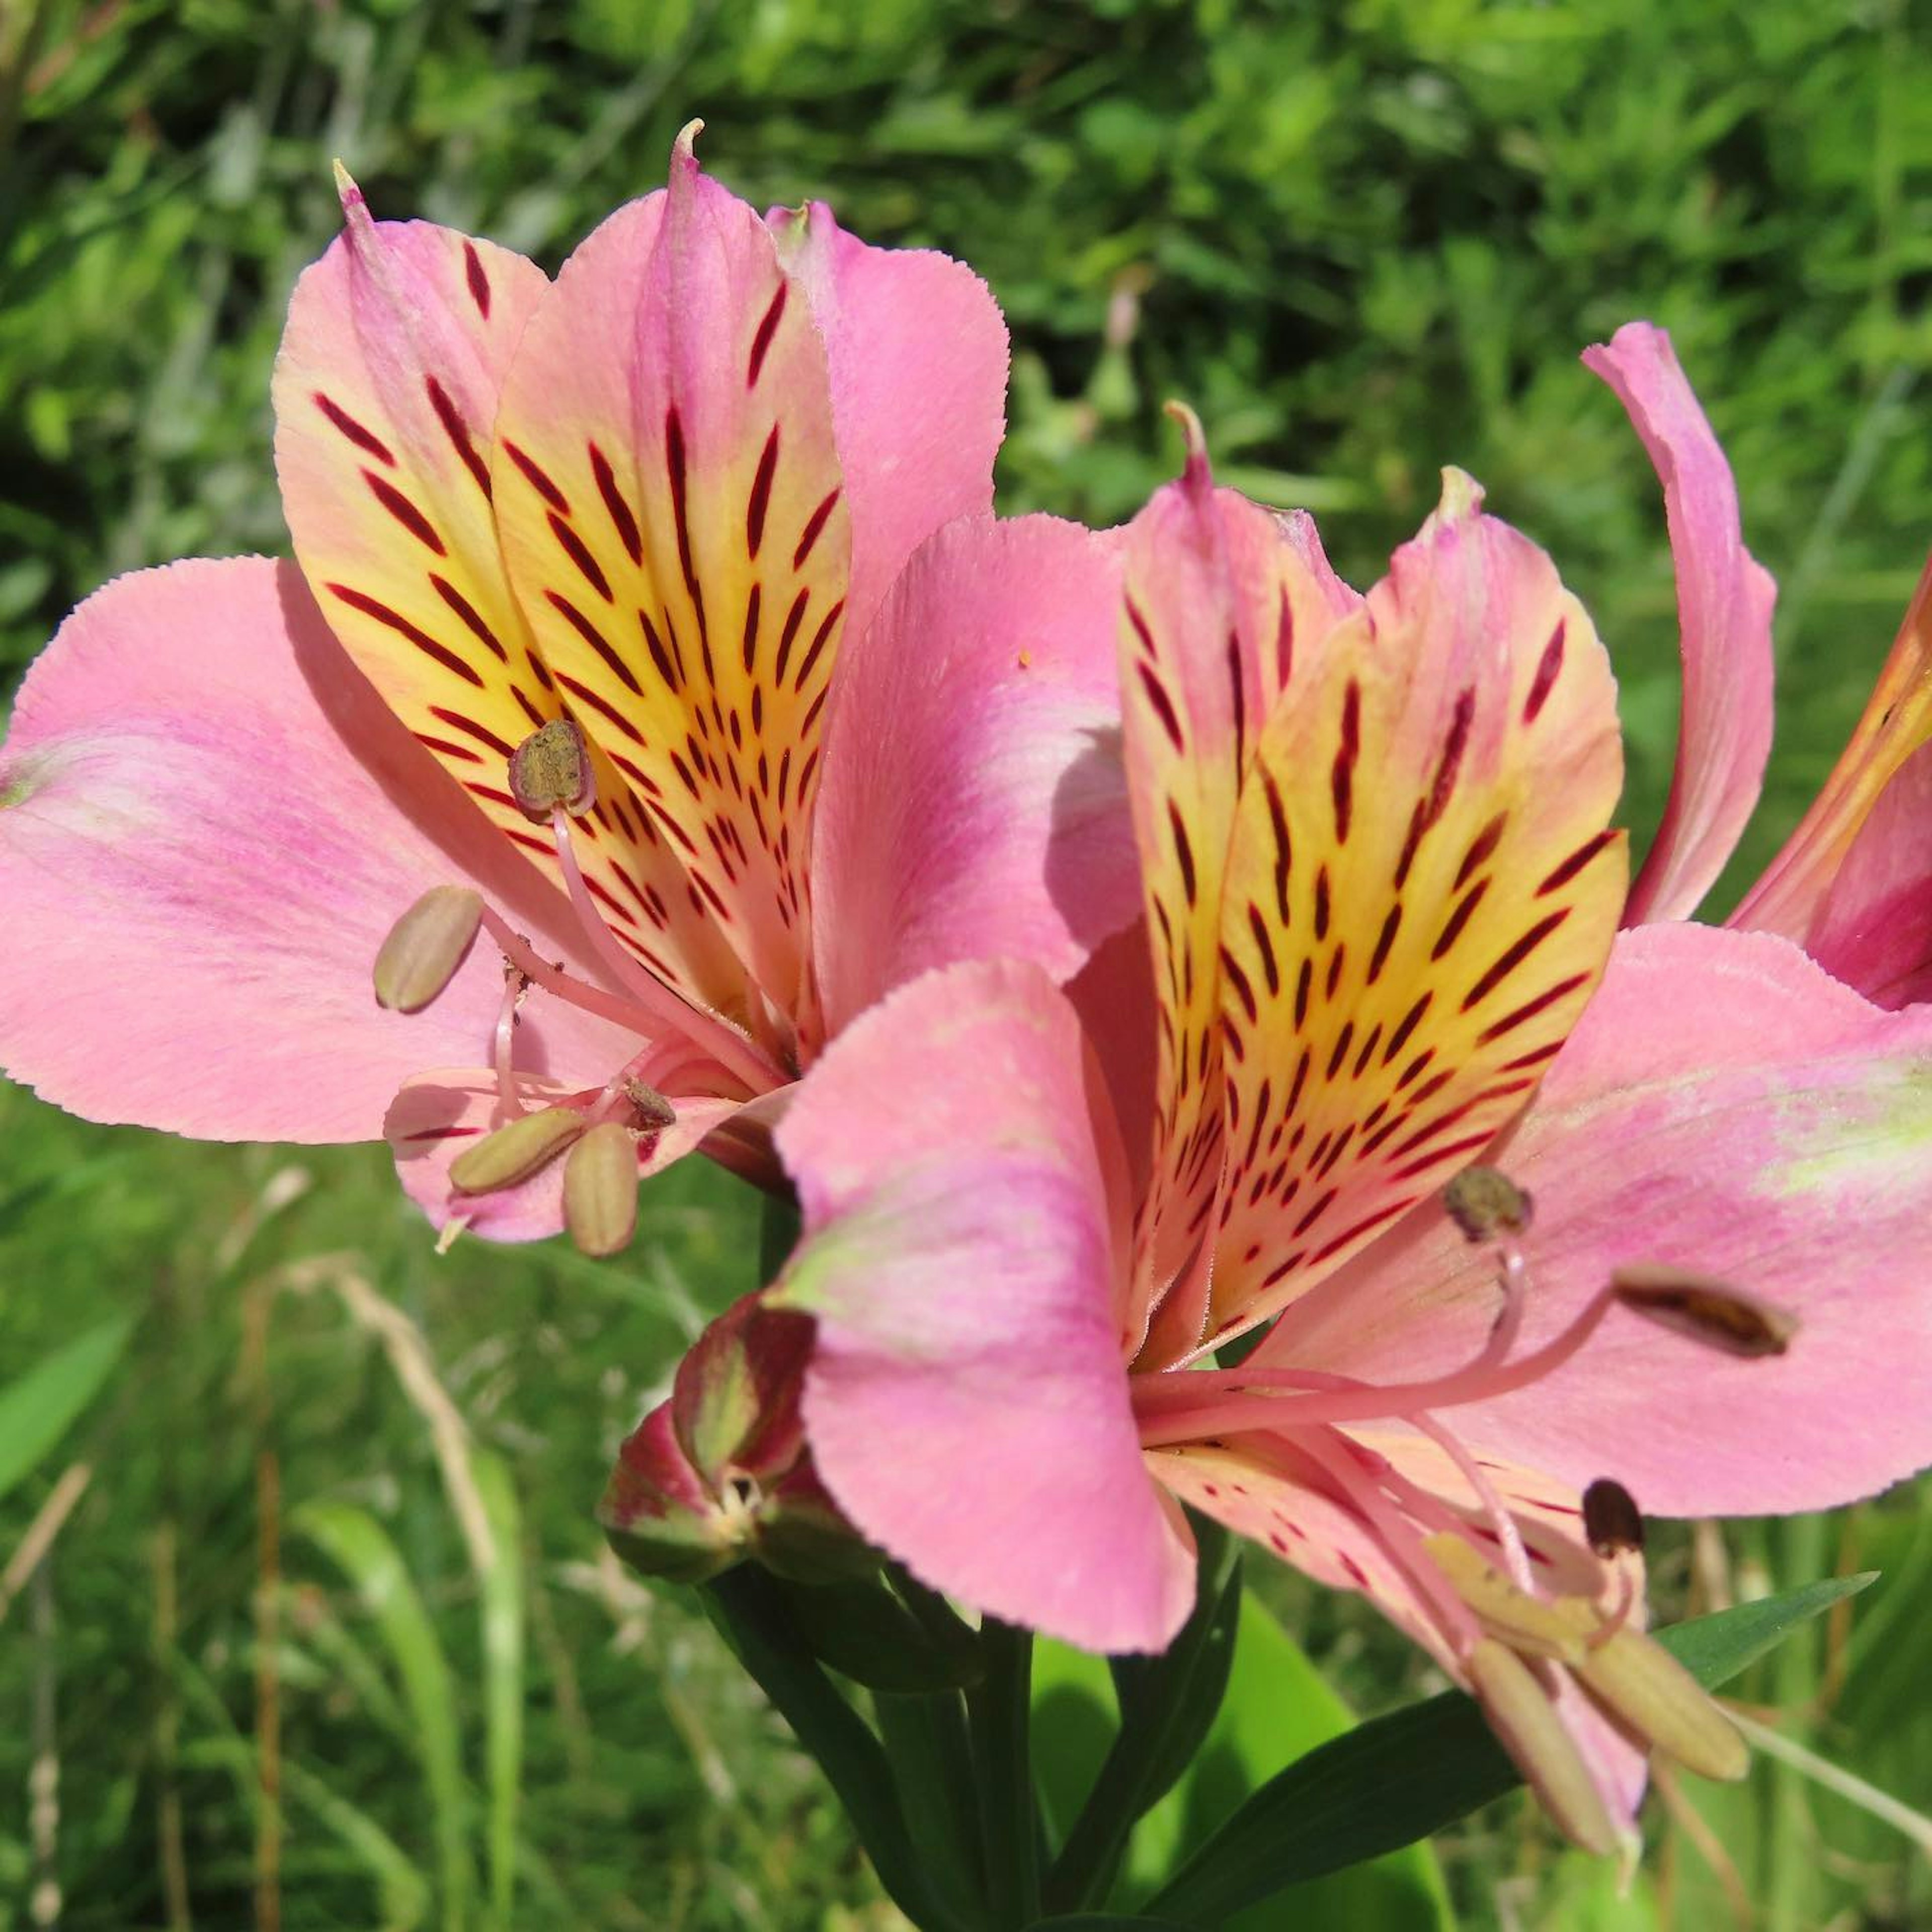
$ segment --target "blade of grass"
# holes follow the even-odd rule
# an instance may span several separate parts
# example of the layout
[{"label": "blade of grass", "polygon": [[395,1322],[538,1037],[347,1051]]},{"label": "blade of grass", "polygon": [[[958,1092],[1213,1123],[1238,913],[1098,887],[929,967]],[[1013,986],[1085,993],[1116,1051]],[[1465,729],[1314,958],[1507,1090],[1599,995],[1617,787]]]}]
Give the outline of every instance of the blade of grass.
[{"label": "blade of grass", "polygon": [[460,1738],[453,1675],[431,1620],[394,1541],[376,1519],[350,1504],[317,1501],[303,1504],[291,1518],[291,1526],[317,1547],[346,1576],[385,1637],[416,1726],[418,1754],[432,1803],[445,1932],[458,1932],[466,1920],[474,1883],[466,1835]]},{"label": "blade of grass", "polygon": [[494,1454],[478,1451],[473,1458],[476,1480],[491,1532],[495,1559],[478,1580],[482,1600],[486,1768],[488,1802],[488,1852],[492,1911],[499,1925],[508,1930],[513,1922],[518,1856],[518,1827],[524,1742],[524,1585],[520,1511],[514,1481],[506,1462]]},{"label": "blade of grass", "polygon": [[100,1393],[125,1348],[134,1328],[132,1318],[124,1316],[99,1324],[50,1354],[0,1390],[0,1500],[32,1470]]}]

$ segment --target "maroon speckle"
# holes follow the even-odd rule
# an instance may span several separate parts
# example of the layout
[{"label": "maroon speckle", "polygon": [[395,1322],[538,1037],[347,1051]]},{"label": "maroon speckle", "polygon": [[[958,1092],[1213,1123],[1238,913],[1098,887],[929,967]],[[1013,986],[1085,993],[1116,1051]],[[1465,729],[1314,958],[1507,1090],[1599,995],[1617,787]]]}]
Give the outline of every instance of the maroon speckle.
[{"label": "maroon speckle", "polygon": [[508,662],[507,652],[491,628],[460,590],[440,574],[433,572],[429,574],[430,582],[445,604],[500,662]]},{"label": "maroon speckle", "polygon": [[801,568],[816,544],[839,498],[840,489],[836,486],[815,508],[808,520],[794,551],[792,562],[794,571]]},{"label": "maroon speckle", "polygon": [[843,598],[834,603],[820,622],[813,639],[801,662],[794,682],[794,692],[802,694],[844,608]]},{"label": "maroon speckle", "polygon": [[632,565],[638,565],[641,560],[640,533],[634,515],[619,486],[613,468],[596,442],[587,444],[593,478],[605,506],[608,514]]},{"label": "maroon speckle", "polygon": [[1487,824],[1466,852],[1452,885],[1452,890],[1460,891],[1474,875],[1478,868],[1492,855],[1500,841],[1507,824],[1508,813],[1498,813]]},{"label": "maroon speckle", "polygon": [[1564,906],[1547,916],[1514,942],[1483,974],[1464,998],[1461,1010],[1466,1012],[1486,998],[1568,918],[1570,908]]},{"label": "maroon speckle", "polygon": [[1198,890],[1193,854],[1182,818],[1174,802],[1170,799],[1166,803],[1172,836],[1181,872],[1185,898],[1190,909],[1195,904]]},{"label": "maroon speckle", "polygon": [[490,729],[465,715],[443,706],[433,705],[428,707],[430,716],[453,728],[464,731],[500,757],[508,759],[514,748]]},{"label": "maroon speckle", "polygon": [[490,315],[491,288],[483,264],[472,242],[466,238],[463,242],[466,277],[470,293],[481,316],[487,321]]},{"label": "maroon speckle", "polygon": [[422,512],[412,500],[383,478],[365,469],[360,472],[373,494],[387,511],[411,534],[439,557],[447,554],[443,542]]},{"label": "maroon speckle", "polygon": [[1479,880],[1454,909],[1432,949],[1430,957],[1432,962],[1439,962],[1452,950],[1465,929],[1472,915],[1486,894],[1490,881],[1486,878]]},{"label": "maroon speckle", "polygon": [[397,458],[383,441],[325,394],[319,391],[313,393],[313,400],[328,420],[353,444],[388,466],[394,467]]},{"label": "maroon speckle", "polygon": [[1402,907],[1400,900],[1393,904],[1385,917],[1366,971],[1366,984],[1374,986],[1384,966],[1402,922]]},{"label": "maroon speckle", "polygon": [[1558,890],[1580,874],[1617,836],[1614,830],[1606,830],[1593,836],[1559,864],[1538,886],[1536,896],[1540,897]]},{"label": "maroon speckle", "polygon": [[1425,992],[1415,1000],[1393,1034],[1382,1056],[1384,1066],[1391,1065],[1405,1047],[1425,1015],[1432,1000],[1432,992]]},{"label": "maroon speckle", "polygon": [[1145,662],[1136,662],[1135,668],[1148,699],[1176,753],[1184,753],[1185,746],[1180,724],[1168,691],[1154,670]]},{"label": "maroon speckle", "polygon": [[491,499],[492,490],[488,467],[472,443],[467,424],[436,377],[432,374],[425,376],[425,389],[432,408],[452,446],[470,473],[487,500]]},{"label": "maroon speckle", "polygon": [[1546,703],[1560,670],[1564,650],[1566,620],[1559,620],[1543,652],[1526,699],[1522,716],[1525,726],[1533,724]]},{"label": "maroon speckle", "polygon": [[755,387],[760,378],[762,367],[786,305],[789,282],[782,278],[758,326],[749,352],[747,371],[747,388]]},{"label": "maroon speckle", "polygon": [[570,524],[553,512],[547,519],[558,544],[597,595],[607,604],[614,601],[609,582],[602,568]]},{"label": "maroon speckle", "polygon": [[325,586],[341,602],[398,633],[452,673],[478,688],[484,688],[484,679],[472,665],[387,604],[350,586],[331,582]]},{"label": "maroon speckle", "polygon": [[779,449],[780,434],[778,424],[774,423],[766,440],[747,503],[746,519],[746,542],[748,556],[755,561],[761,544]]},{"label": "maroon speckle", "polygon": [[546,591],[546,599],[596,652],[615,676],[634,694],[641,694],[641,688],[624,658],[588,619],[568,599],[556,591]]},{"label": "maroon speckle", "polygon": [[550,508],[565,516],[569,514],[569,503],[563,494],[542,467],[511,440],[504,437],[500,443],[504,453]]},{"label": "maroon speckle", "polygon": [[1586,971],[1568,976],[1486,1028],[1479,1037],[1479,1044],[1487,1046],[1532,1018],[1588,982],[1590,975]]}]

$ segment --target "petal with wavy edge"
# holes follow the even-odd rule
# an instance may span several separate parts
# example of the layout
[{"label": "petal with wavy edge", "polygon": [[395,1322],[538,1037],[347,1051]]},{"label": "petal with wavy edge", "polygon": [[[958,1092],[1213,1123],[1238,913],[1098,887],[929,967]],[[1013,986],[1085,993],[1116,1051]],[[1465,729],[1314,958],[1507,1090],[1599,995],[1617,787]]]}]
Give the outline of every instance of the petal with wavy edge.
[{"label": "petal with wavy edge", "polygon": [[1160,1009],[1160,1062],[1150,1184],[1143,1206],[1142,1294],[1155,1324],[1146,1346],[1156,1360],[1183,1354],[1198,1341],[1205,1312],[1206,1274],[1203,1234],[1214,1206],[1221,1153],[1219,926],[1222,885],[1242,768],[1276,694],[1313,659],[1348,601],[1305,525],[1288,525],[1232,491],[1214,488],[1192,424],[1186,473],[1157,493],[1129,530],[1119,650],[1124,746]]},{"label": "petal with wavy edge", "polygon": [[534,318],[504,388],[494,476],[500,532],[511,578],[562,688],[601,720],[616,720],[605,740],[682,861],[696,908],[713,921],[773,1010],[737,1014],[783,1047],[786,1027],[806,1010],[807,826],[818,782],[822,716],[848,594],[850,537],[824,344],[762,222],[750,208],[700,172],[686,134],[672,157],[670,188],[612,216],[566,262],[554,299]]},{"label": "petal with wavy edge", "polygon": [[836,434],[851,526],[851,572],[844,630],[849,640],[862,637],[893,580],[924,538],[956,516],[991,510],[993,464],[1003,435],[1009,354],[1006,329],[990,291],[968,266],[934,250],[873,248],[842,229],[823,202],[800,210],[775,209],[767,215],[782,262],[804,291],[826,347]]},{"label": "petal with wavy edge", "polygon": [[[496,547],[490,471],[499,389],[528,321],[553,298],[541,270],[514,253],[425,222],[373,222],[358,190],[344,187],[345,232],[298,281],[275,369],[276,463],[297,556],[318,602],[350,655],[402,720],[508,838],[554,878],[557,864],[550,836],[520,812],[507,787],[507,758],[519,741],[563,708],[512,594]],[[623,777],[598,756],[596,807],[578,824],[574,841],[590,890],[617,936],[665,982],[698,1000],[726,997],[733,981],[706,961],[709,926],[686,904],[683,880]],[[604,720],[586,710],[594,742]]]},{"label": "petal with wavy edge", "polygon": [[[1720,1356],[1619,1311],[1565,1366],[1518,1392],[1444,1414],[1470,1444],[1580,1485],[1613,1475],[1647,1511],[1675,1516],[1822,1509],[1868,1493],[1932,1461],[1932,1415],[1922,1396],[1932,1371],[1932,1319],[1917,1240],[1932,1193],[1932,1010],[1883,1013],[1838,982],[1784,940],[1672,924],[1622,933],[1601,987],[1498,1161],[1534,1198],[1537,1217],[1525,1244],[1531,1286],[1520,1353],[1560,1332],[1622,1264],[1659,1262],[1726,1280],[1795,1315],[1799,1328],[1784,1356],[1751,1361]],[[1493,1260],[1462,1242],[1441,1216],[1419,1214],[1287,1314],[1256,1358],[1386,1381],[1446,1372],[1478,1353],[1497,1310]]]},{"label": "petal with wavy edge", "polygon": [[995,962],[951,968],[899,988],[838,1036],[802,1084],[776,1139],[804,1208],[805,1237],[772,1299],[818,1316],[820,1339],[804,1396],[808,1434],[820,1475],[853,1522],[925,1581],[982,1610],[1102,1651],[1160,1648],[1186,1620],[1193,1595],[1190,1540],[1144,1476],[1120,1348],[1114,1292],[1124,1264],[1113,1242],[1093,1111],[1106,1105],[1072,1010],[1038,968]]},{"label": "petal with wavy edge", "polygon": [[1072,976],[1097,944],[1134,916],[1140,886],[1119,766],[1113,623],[1119,592],[1118,543],[1054,518],[1030,517],[1010,521],[962,518],[921,547],[868,634],[846,644],[814,837],[814,937],[826,1031],[834,1034],[886,991],[927,970],[976,958],[1006,956],[1035,962],[1058,981]]},{"label": "petal with wavy edge", "polygon": [[[562,1179],[565,1162],[560,1157],[517,1186],[480,1194],[457,1194],[449,1185],[449,1167],[464,1151],[504,1122],[496,1076],[488,1069],[452,1068],[419,1072],[406,1081],[394,1096],[382,1124],[404,1192],[439,1229],[454,1225],[494,1241],[517,1242],[545,1238],[563,1230]],[[675,1096],[676,1120],[667,1128],[640,1136],[636,1145],[640,1181],[683,1157],[742,1108],[743,1102],[708,1096]],[[598,1097],[599,1086],[580,1087],[555,1079],[519,1076],[516,1088],[526,1112],[563,1103],[587,1104]]]},{"label": "petal with wavy edge", "polygon": [[1736,491],[1730,468],[1677,360],[1666,332],[1646,322],[1632,322],[1582,354],[1582,362],[1614,390],[1645,443],[1664,488],[1669,536],[1677,576],[1683,693],[1678,746],[1671,791],[1655,841],[1631,890],[1625,922],[1689,918],[1723,868],[1757,801],[1772,739],[1773,664],[1771,630],[1775,583],[1743,546]]},{"label": "petal with wavy edge", "polygon": [[[24,937],[0,962],[0,1052],[13,1076],[82,1115],[212,1138],[320,1142],[374,1138],[395,1084],[428,1058],[472,1058],[488,1048],[503,985],[496,950],[481,939],[442,996],[413,1017],[379,1010],[370,983],[374,956],[395,919],[433,884],[469,881],[553,957],[574,957],[567,906],[490,827],[345,658],[293,565],[251,559],[188,562],[118,579],[82,604],[27,675],[0,764],[0,896]],[[526,1064],[602,1076],[636,1047],[615,1029],[545,1000],[536,1002],[520,1052]]]},{"label": "petal with wavy edge", "polygon": [[[1834,890],[1834,881],[1867,818],[1906,764],[1932,736],[1932,560],[1928,561],[1873,693],[1848,744],[1806,816],[1727,923],[1746,928],[1774,932],[1808,945]],[[1869,849],[1861,866],[1871,862]]]},{"label": "petal with wavy edge", "polygon": [[1912,753],[1882,790],[1853,838],[1825,894],[1805,949],[1835,977],[1888,1010],[1932,1000],[1932,742]]},{"label": "petal with wavy edge", "polygon": [[1595,986],[1614,932],[1626,882],[1622,838],[1607,827],[1622,779],[1612,680],[1589,620],[1540,549],[1479,508],[1480,493],[1451,473],[1443,502],[1357,615],[1335,631],[1269,718],[1243,788],[1220,918],[1228,1151],[1213,1293],[1214,1334],[1222,1337],[1265,1318],[1311,1287],[1469,1159],[1521,1106]]}]

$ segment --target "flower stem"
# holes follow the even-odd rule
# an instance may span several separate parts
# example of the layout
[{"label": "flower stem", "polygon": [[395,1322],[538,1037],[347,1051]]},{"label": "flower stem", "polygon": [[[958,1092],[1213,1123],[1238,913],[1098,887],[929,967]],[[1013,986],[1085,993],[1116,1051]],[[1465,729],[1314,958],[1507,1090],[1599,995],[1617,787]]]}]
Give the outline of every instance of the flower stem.
[{"label": "flower stem", "polygon": [[1040,1824],[1029,1754],[1032,1634],[988,1618],[981,1625],[980,1642],[986,1662],[985,1677],[967,1693],[988,1894],[996,1923],[1003,1928],[1027,1928],[1040,1912]]}]

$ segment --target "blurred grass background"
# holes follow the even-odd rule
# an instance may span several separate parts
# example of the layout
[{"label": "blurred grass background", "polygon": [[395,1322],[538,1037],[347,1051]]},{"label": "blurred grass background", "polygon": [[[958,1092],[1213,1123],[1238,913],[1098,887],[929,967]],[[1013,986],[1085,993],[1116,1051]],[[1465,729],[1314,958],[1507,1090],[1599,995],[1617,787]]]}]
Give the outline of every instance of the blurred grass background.
[{"label": "blurred grass background", "polygon": [[[1654,484],[1635,440],[1575,352],[1639,314],[1669,325],[1738,469],[1749,542],[1780,578],[1780,739],[1766,804],[1733,884],[1773,850],[1850,728],[1932,536],[1932,449],[1918,392],[1932,356],[1932,41],[1904,0],[1763,0],[1748,10],[1444,0],[950,4],[948,0],[5,0],[0,5],[0,688],[9,687],[70,604],[115,572],[182,554],[284,547],[268,453],[267,374],[290,283],[334,230],[328,159],[343,157],[381,214],[420,214],[494,236],[552,266],[604,212],[658,182],[676,128],[701,112],[707,165],[755,202],[825,196],[868,239],[937,244],[974,262],[1006,307],[1016,348],[1002,506],[1121,518],[1174,464],[1160,400],[1192,400],[1229,480],[1319,513],[1337,565],[1366,583],[1456,461],[1556,555],[1616,652],[1632,746],[1631,822],[1654,824],[1675,723],[1673,602]],[[46,1564],[0,1574],[0,1928],[34,1924],[56,1879],[72,1928],[247,1926],[268,1870],[290,1928],[476,1924],[826,1932],[893,1924],[828,1800],[686,1603],[619,1574],[589,1520],[608,1459],[705,1316],[752,1282],[752,1214],[734,1185],[690,1166],[652,1186],[639,1245],[622,1264],[467,1246],[439,1262],[376,1152],[208,1149],[80,1125],[0,1089],[0,1388],[82,1335],[112,1366],[82,1419],[0,1496],[0,1565],[34,1526],[61,1525]],[[1766,1760],[1743,1791],[1652,1805],[1647,1869],[1628,1900],[1508,1804],[1442,1846],[1465,1923],[1528,1928],[1902,1928],[1932,1923],[1924,1845],[1790,1766]],[[1922,1811],[1932,1806],[1931,1511],[1905,1492],[1838,1517],[1677,1536],[1657,1564],[1662,1615],[1852,1566],[1887,1571],[1850,1615],[1791,1646],[1748,1686],[1789,1736]],[[1276,1578],[1270,1596],[1358,1706],[1397,1702],[1424,1679],[1371,1618]],[[280,1784],[278,1838],[256,1798],[264,1751]]]}]

